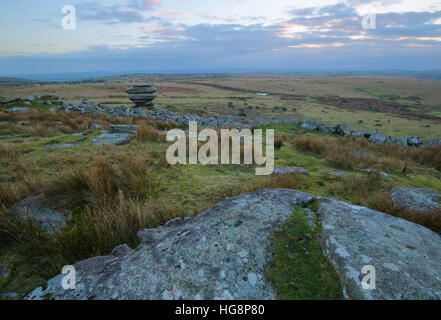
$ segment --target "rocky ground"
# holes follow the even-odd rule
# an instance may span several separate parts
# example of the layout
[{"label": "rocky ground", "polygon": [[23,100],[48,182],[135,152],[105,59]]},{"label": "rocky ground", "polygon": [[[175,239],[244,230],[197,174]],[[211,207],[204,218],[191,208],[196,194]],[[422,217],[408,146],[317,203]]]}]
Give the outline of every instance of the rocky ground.
[{"label": "rocky ground", "polygon": [[[289,119],[265,122],[244,117],[215,114],[206,117],[169,111],[107,105],[86,100],[66,104],[56,96],[32,97],[25,100],[27,106],[13,106],[17,99],[8,99],[0,117],[3,133],[0,137],[1,170],[5,177],[0,189],[1,210],[0,215],[0,294],[3,299],[222,299],[441,299],[441,191],[439,167],[434,159],[439,156],[440,139],[426,140],[412,136],[400,139],[352,129],[345,125],[327,126],[314,120]],[[194,120],[202,127],[274,128],[279,145],[276,149],[276,169],[271,177],[257,179],[252,166],[208,166],[170,167],[163,159],[167,145],[163,138],[167,129],[184,126]],[[61,289],[61,266],[73,263],[77,271],[77,289],[69,291]],[[364,289],[362,282],[366,265],[375,267],[377,280],[375,289]],[[34,265],[41,269],[35,279],[28,275],[36,272]],[[61,249],[72,246],[67,255]],[[320,289],[310,283],[322,284]]]}]

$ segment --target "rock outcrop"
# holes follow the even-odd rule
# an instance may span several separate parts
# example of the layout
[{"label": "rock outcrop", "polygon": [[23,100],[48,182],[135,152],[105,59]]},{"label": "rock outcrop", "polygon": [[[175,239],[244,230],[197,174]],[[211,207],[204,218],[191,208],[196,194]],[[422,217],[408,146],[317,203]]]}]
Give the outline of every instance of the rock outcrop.
[{"label": "rock outcrop", "polygon": [[397,208],[405,208],[413,211],[422,212],[428,212],[434,209],[441,209],[441,194],[429,189],[421,188],[413,188],[397,187],[390,193],[389,197],[393,204]]},{"label": "rock outcrop", "polygon": [[[326,255],[332,263],[340,276],[343,292],[346,298],[357,299],[441,299],[441,236],[421,226],[396,217],[366,208],[327,198],[319,198],[318,211],[322,220],[322,246]],[[366,265],[375,267],[375,289],[363,289],[362,280],[368,273],[363,274],[363,269]]]},{"label": "rock outcrop", "polygon": [[111,255],[84,260],[75,264],[77,284],[75,290],[64,290],[61,286],[62,273],[49,281],[46,290],[38,288],[27,297],[37,299],[48,293],[53,299],[247,299],[275,299],[275,294],[269,281],[263,274],[272,258],[270,248],[272,231],[283,223],[288,216],[292,214],[294,205],[306,205],[313,200],[313,196],[302,192],[286,189],[264,189],[232,198],[227,198],[208,210],[192,219],[176,219],[159,228],[143,230],[138,233],[143,243],[134,251],[125,245],[115,248]]},{"label": "rock outcrop", "polygon": [[135,85],[132,87],[125,90],[129,95],[130,100],[135,103],[135,108],[142,107],[152,109],[154,106],[153,100],[155,99],[157,90],[152,83],[147,83],[143,84]]},{"label": "rock outcrop", "polygon": [[[270,248],[272,231],[281,225],[292,212],[295,205],[306,207],[314,198],[310,194],[288,189],[264,189],[224,200],[195,218],[175,219],[158,228],[141,230],[138,234],[142,242],[134,251],[125,245],[117,246],[109,256],[95,257],[75,263],[76,277],[76,289],[64,291],[60,283],[64,275],[60,274],[49,281],[43,290],[41,286],[28,295],[27,299],[148,299],[275,299],[275,292],[264,274],[272,258]],[[421,226],[393,216],[362,207],[331,199],[318,197],[317,214],[307,208],[310,223],[321,223],[321,240],[324,254],[331,261],[340,277],[344,296],[349,299],[441,299],[441,236]],[[364,266],[375,267],[375,288],[363,288]],[[368,283],[372,284],[372,277]]]}]

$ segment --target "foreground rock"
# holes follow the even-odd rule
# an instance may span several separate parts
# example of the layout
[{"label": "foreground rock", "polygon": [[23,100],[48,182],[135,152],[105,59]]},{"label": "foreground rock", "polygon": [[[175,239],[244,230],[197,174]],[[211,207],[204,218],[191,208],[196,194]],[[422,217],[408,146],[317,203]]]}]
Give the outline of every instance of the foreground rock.
[{"label": "foreground rock", "polygon": [[59,232],[61,228],[65,227],[67,222],[70,218],[70,214],[67,215],[49,208],[44,202],[45,197],[44,193],[38,193],[30,196],[22,200],[17,204],[10,208],[10,213],[19,215],[21,218],[25,219],[28,217],[32,218],[35,222],[43,228],[47,234],[53,234]]},{"label": "foreground rock", "polygon": [[441,209],[441,194],[429,189],[419,188],[410,188],[398,187],[393,190],[389,196],[393,204],[397,208],[405,208],[413,211],[424,212],[428,212],[434,209]]},{"label": "foreground rock", "polygon": [[135,85],[132,87],[125,90],[130,95],[129,98],[131,101],[135,103],[135,108],[142,107],[148,108],[152,109],[154,105],[153,100],[155,99],[157,90],[152,83],[147,83],[145,84]]},{"label": "foreground rock", "polygon": [[134,251],[124,245],[117,247],[110,256],[90,258],[75,264],[77,279],[76,290],[62,290],[61,281],[64,275],[60,274],[48,282],[47,289],[38,288],[27,298],[38,299],[47,293],[54,299],[247,299],[275,299],[275,294],[264,273],[272,257],[270,247],[270,238],[274,229],[281,226],[287,217],[292,214],[294,205],[307,205],[313,198],[310,194],[286,189],[264,189],[232,198],[228,198],[193,219],[179,220],[172,220],[163,227],[138,232],[143,243]]},{"label": "foreground rock", "polygon": [[[332,199],[319,198],[318,212],[322,219],[322,246],[326,255],[331,261],[340,277],[345,298],[358,299],[441,299],[441,237],[428,229],[414,223],[363,207],[356,206]],[[362,288],[362,278],[368,274],[362,274],[362,268],[367,265],[374,266],[376,273],[376,288],[371,290]]]}]

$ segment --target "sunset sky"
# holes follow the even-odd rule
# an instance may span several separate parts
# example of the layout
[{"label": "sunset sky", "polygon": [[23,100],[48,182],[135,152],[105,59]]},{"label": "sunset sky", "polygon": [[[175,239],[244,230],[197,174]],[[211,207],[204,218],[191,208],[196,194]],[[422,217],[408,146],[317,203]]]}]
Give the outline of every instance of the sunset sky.
[{"label": "sunset sky", "polygon": [[[73,0],[69,3],[64,0],[1,0],[0,5],[0,76],[14,75],[95,71],[125,72],[249,72],[339,70],[371,70],[394,69],[423,70],[441,69],[441,1],[419,0],[398,0],[382,1],[360,0],[338,1],[311,0],[307,1],[269,0],[131,0],[127,1],[107,0]],[[76,9],[76,30],[64,30],[61,26],[62,16],[61,7],[72,4]],[[362,19],[365,14],[376,14],[376,29],[366,30],[362,28]]]}]

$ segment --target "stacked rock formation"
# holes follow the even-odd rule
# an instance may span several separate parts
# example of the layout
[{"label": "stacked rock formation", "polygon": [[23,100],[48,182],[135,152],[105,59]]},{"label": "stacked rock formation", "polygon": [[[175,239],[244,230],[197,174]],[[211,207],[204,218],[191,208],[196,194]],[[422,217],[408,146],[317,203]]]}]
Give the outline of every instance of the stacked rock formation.
[{"label": "stacked rock formation", "polygon": [[135,103],[135,107],[143,107],[147,108],[152,109],[154,105],[153,100],[155,99],[157,90],[152,83],[147,83],[143,84],[135,85],[125,90],[129,95],[130,100]]}]

